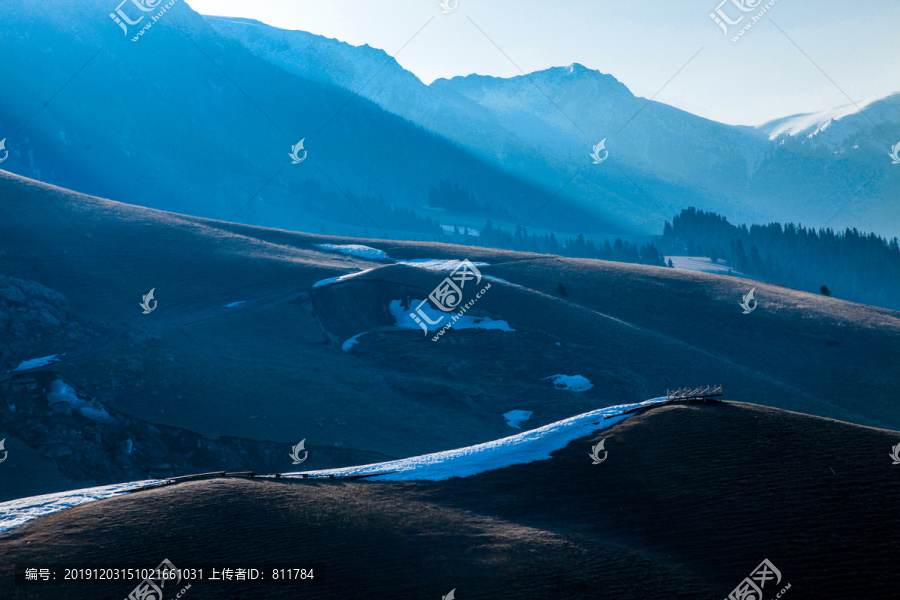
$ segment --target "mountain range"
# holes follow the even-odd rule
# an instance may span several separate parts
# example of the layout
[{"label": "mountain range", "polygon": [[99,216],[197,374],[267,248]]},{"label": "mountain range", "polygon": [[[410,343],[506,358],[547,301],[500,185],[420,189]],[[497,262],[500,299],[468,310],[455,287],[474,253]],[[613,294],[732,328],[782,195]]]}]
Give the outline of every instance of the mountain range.
[{"label": "mountain range", "polygon": [[[791,116],[754,127],[729,125],[712,121],[650,99],[638,98],[613,76],[573,64],[505,79],[479,75],[440,79],[427,86],[380,49],[355,46],[302,31],[286,31],[246,19],[204,17],[218,32],[242,43],[256,55],[291,72],[322,82],[331,82],[362,95],[390,111],[450,139],[506,171],[528,177],[580,199],[581,204],[611,214],[634,230],[658,234],[663,219],[689,205],[702,206],[738,220],[800,221],[809,226],[853,226],[893,238],[900,227],[900,218],[892,208],[900,177],[885,170],[893,143],[900,142],[900,93],[818,113]],[[590,164],[589,149],[604,138],[612,160],[599,168]],[[872,186],[859,189],[873,177]]]},{"label": "mountain range", "polygon": [[[289,229],[347,234],[371,230],[382,236],[435,234],[423,218],[404,231],[380,201],[399,207],[420,207],[428,203],[428,189],[445,180],[459,181],[492,206],[479,215],[479,227],[489,214],[526,221],[551,193],[532,182],[502,172],[448,141],[336,86],[304,79],[253,56],[245,47],[219,35],[183,2],[174,5],[163,21],[134,43],[109,19],[107,2],[88,0],[76,11],[59,8],[53,0],[12,1],[0,6],[4,26],[0,38],[10,50],[0,69],[7,88],[19,92],[5,96],[0,111],[0,128],[10,154],[3,166],[8,170],[84,192],[116,198],[140,205],[224,220],[235,220]],[[566,210],[545,215],[547,222],[569,230],[592,216],[572,205]],[[288,153],[303,139],[306,161],[293,165]],[[43,76],[35,83],[33,73],[39,70]],[[600,228],[617,230],[611,223]]]},{"label": "mountain range", "polygon": [[[487,219],[508,229],[527,224],[543,232],[595,235],[655,235],[678,210],[690,206],[716,211],[733,221],[798,221],[809,226],[856,227],[893,238],[900,224],[892,203],[900,190],[887,153],[900,134],[897,94],[820,115],[797,115],[755,127],[724,125],[633,94],[612,76],[575,64],[505,79],[476,75],[424,84],[380,49],[353,46],[301,31],[286,31],[248,20],[199,16],[184,1],[175,4],[159,24],[133,43],[109,17],[105,1],[86,0],[76,12],[49,0],[8,0],[0,9],[5,26],[0,35],[9,51],[0,71],[9,91],[0,105],[0,128],[10,155],[3,167],[18,174],[87,193],[197,216],[301,231],[400,238],[443,239],[440,225],[469,227],[473,236]],[[476,199],[467,206],[431,206],[429,193],[444,182],[459,186]],[[603,139],[610,156],[603,164],[592,164],[590,150]],[[302,164],[291,164],[288,153],[302,139],[307,156]]]}]

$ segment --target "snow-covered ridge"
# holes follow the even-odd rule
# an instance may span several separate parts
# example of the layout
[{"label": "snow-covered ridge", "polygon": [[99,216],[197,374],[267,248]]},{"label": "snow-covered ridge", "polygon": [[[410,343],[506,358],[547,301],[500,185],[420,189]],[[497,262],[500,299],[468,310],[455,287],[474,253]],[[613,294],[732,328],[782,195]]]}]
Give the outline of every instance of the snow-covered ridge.
[{"label": "snow-covered ridge", "polygon": [[143,487],[164,484],[163,480],[147,480],[141,481],[90,488],[31,497],[0,503],[0,534],[38,517],[54,513],[64,509],[95,501],[122,495]]},{"label": "snow-covered ridge", "polygon": [[[799,135],[814,136],[826,130],[837,121],[849,116],[858,114],[872,105],[888,98],[894,94],[889,94],[868,98],[856,104],[847,104],[819,112],[794,115],[766,123],[757,127],[768,134],[769,140],[775,140],[783,134],[791,137]],[[867,120],[866,126],[872,125]]]},{"label": "snow-covered ridge", "polygon": [[[629,416],[625,411],[668,401],[664,396],[634,404],[614,406],[593,411],[512,436],[473,446],[394,461],[333,470],[307,472],[308,475],[325,475],[346,476],[387,473],[370,478],[383,481],[444,480],[454,477],[466,477],[492,470],[548,459],[554,451],[562,449],[571,442],[618,423]],[[165,485],[165,480],[146,480],[31,497],[0,503],[0,534],[38,517],[51,514],[68,508],[129,493],[147,487]],[[300,478],[302,472],[281,475],[288,478]]]},{"label": "snow-covered ridge", "polygon": [[[563,448],[573,441],[585,437],[619,422],[627,417],[624,411],[667,401],[664,397],[633,404],[614,406],[590,412],[505,438],[473,446],[394,461],[340,469],[307,472],[306,475],[334,475],[338,477],[378,474],[367,479],[380,481],[445,480],[454,477],[466,477],[506,467],[549,459],[552,453]],[[303,473],[291,473],[281,477],[301,477]]]}]

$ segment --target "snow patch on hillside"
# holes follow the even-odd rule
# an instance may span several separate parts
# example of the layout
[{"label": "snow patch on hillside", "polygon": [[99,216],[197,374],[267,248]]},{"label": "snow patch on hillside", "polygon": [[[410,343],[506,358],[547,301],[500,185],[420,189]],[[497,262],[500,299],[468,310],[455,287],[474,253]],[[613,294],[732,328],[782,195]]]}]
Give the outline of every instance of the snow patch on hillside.
[{"label": "snow patch on hillside", "polygon": [[487,275],[483,275],[484,278],[490,280],[499,282],[507,284],[513,286],[521,288],[522,286],[510,282],[501,278],[493,276]]},{"label": "snow patch on hillside", "polygon": [[14,372],[29,370],[47,365],[60,360],[57,354],[49,356],[27,360],[19,364],[13,371]]},{"label": "snow patch on hillside", "polygon": [[344,352],[349,352],[351,348],[355,346],[358,342],[359,338],[367,332],[363,332],[352,337],[347,340],[343,343],[341,347]]},{"label": "snow patch on hillside", "polygon": [[86,400],[77,395],[75,389],[60,379],[52,381],[50,392],[47,393],[47,397],[48,405],[52,407],[55,403],[65,403],[69,405],[74,413],[76,412],[89,419],[108,424],[116,424],[119,422],[114,418],[97,402],[90,400]]},{"label": "snow patch on hillside", "polygon": [[664,260],[671,260],[674,268],[699,272],[736,276],[737,277],[746,277],[745,275],[732,269],[728,265],[721,263],[712,263],[711,259],[702,257],[674,256],[664,257]]},{"label": "snow patch on hillside", "polygon": [[[461,267],[464,261],[456,259],[421,259],[397,260],[391,259],[385,252],[362,246],[357,246],[354,248],[366,248],[375,252],[381,253],[377,259],[380,260],[390,260],[397,264],[429,270],[442,271],[453,271]],[[335,283],[372,271],[373,269],[364,270],[318,281],[313,284],[313,288],[317,288]],[[472,262],[471,264],[476,267],[486,267],[491,265],[488,263],[480,262]],[[374,258],[371,256],[363,256],[368,251],[358,250],[357,256],[365,258]],[[484,275],[484,277],[498,281],[504,281],[498,278],[495,278]],[[351,252],[357,252],[356,249]]]},{"label": "snow patch on hillside", "polygon": [[325,279],[314,283],[313,288],[318,288],[327,285],[346,280],[363,274],[373,270],[372,268],[348,274],[337,277]]},{"label": "snow patch on hillside", "polygon": [[0,503],[0,534],[38,517],[53,513],[68,508],[95,501],[122,495],[131,492],[144,486],[162,484],[162,480],[147,480],[141,481],[103,486],[31,497]]},{"label": "snow patch on hillside", "polygon": [[366,259],[375,260],[391,260],[388,254],[384,251],[363,245],[353,244],[344,245],[324,244],[314,244],[318,248],[330,251],[335,251],[344,254]]},{"label": "snow patch on hillside", "polygon": [[[476,317],[464,315],[457,317],[452,329],[473,329],[496,330],[515,332],[506,320],[496,320],[486,317]],[[410,316],[410,309],[404,308],[404,304],[399,300],[392,300],[389,305],[389,311],[394,318],[396,326],[407,329],[422,330],[421,326]],[[424,304],[421,309],[432,323],[423,320],[429,331],[436,331],[445,326],[448,322],[445,317],[455,318],[455,313],[445,313],[433,308],[428,304]],[[412,299],[409,305],[418,307],[422,300]]]},{"label": "snow patch on hillside", "polygon": [[521,429],[521,423],[528,420],[533,413],[532,411],[518,410],[513,410],[503,414],[509,426],[514,428]]},{"label": "snow patch on hillside", "polygon": [[[430,270],[451,271],[455,270],[464,264],[462,260],[448,259],[413,259],[409,260],[396,260],[397,264],[402,264],[408,266],[416,267]],[[471,264],[476,267],[483,267],[490,266],[489,263],[481,262],[472,262]]]},{"label": "snow patch on hillside", "polygon": [[544,379],[552,379],[554,386],[558,389],[577,392],[583,392],[591,389],[593,385],[588,379],[580,375],[568,375],[559,374],[543,378]]}]

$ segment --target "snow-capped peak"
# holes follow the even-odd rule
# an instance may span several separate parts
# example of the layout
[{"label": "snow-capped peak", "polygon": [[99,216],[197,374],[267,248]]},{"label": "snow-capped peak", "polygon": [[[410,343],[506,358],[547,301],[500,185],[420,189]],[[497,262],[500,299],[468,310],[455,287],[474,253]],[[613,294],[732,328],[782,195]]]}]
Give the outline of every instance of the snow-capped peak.
[{"label": "snow-capped peak", "polygon": [[[879,109],[888,103],[895,107],[900,100],[900,94],[895,93],[871,97],[857,103],[847,103],[828,110],[812,113],[805,113],[793,115],[772,121],[758,126],[757,129],[764,131],[772,141],[784,135],[790,137],[799,136],[813,137],[820,134],[836,123],[847,117],[865,112],[874,119],[879,115],[868,112],[880,113]],[[863,117],[864,121],[860,121],[860,126],[873,125],[868,119]]]}]

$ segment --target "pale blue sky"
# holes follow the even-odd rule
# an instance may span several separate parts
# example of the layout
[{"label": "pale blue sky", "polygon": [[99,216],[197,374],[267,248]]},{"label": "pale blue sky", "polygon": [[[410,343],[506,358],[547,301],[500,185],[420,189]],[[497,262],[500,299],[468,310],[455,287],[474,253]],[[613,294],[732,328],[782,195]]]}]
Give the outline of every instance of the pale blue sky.
[{"label": "pale blue sky", "polygon": [[[708,17],[722,0],[459,0],[456,10],[444,15],[436,0],[184,0],[199,13],[253,18],[277,27],[304,30],[358,45],[367,44],[384,50],[428,84],[435,78],[475,73],[507,77],[526,72],[578,62],[616,77],[637,95],[655,99],[702,116],[727,123],[753,125],[790,114],[823,110],[873,97],[900,91],[900,49],[897,31],[900,26],[900,3],[895,0],[869,0],[865,2],[780,0],[735,43]],[[721,8],[732,20],[743,14],[728,0]],[[395,54],[433,17],[432,21],[399,53]],[[755,15],[765,2],[746,15]],[[760,0],[742,0],[752,5]]]}]

